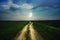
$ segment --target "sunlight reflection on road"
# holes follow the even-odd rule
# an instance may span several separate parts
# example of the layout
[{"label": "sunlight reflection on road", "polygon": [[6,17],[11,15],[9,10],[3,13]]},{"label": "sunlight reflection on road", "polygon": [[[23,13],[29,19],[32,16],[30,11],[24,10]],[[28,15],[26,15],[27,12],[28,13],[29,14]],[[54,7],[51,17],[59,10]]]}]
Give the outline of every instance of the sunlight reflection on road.
[{"label": "sunlight reflection on road", "polygon": [[[31,22],[29,22],[22,30],[20,35],[17,35],[19,36],[14,39],[17,40],[26,40],[26,34],[28,30],[29,30],[30,39],[33,40],[42,40],[44,39],[40,36],[39,35],[33,27],[33,23]],[[28,29],[28,28],[29,28],[30,29]]]},{"label": "sunlight reflection on road", "polygon": [[29,31],[30,29],[30,36],[31,40],[43,40],[36,31],[33,27],[33,23],[31,23],[29,27],[30,27]]},{"label": "sunlight reflection on road", "polygon": [[28,23],[22,30],[20,35],[15,39],[18,40],[25,40],[26,39],[25,35],[27,31],[28,25]]}]

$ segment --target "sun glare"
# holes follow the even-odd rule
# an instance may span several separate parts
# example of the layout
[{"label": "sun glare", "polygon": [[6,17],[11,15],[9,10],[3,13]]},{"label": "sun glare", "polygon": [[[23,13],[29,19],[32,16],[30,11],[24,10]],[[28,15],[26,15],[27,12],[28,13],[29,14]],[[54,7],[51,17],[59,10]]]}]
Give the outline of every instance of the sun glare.
[{"label": "sun glare", "polygon": [[29,13],[29,17],[32,17],[32,13]]}]

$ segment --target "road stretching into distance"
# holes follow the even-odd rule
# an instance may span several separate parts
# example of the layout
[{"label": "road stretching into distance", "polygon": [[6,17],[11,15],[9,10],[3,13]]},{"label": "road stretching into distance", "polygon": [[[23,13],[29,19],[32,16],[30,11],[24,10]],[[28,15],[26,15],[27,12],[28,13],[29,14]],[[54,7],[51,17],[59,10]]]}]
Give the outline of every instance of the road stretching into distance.
[{"label": "road stretching into distance", "polygon": [[[43,40],[43,39],[33,27],[33,22],[30,22],[25,26],[24,27],[19,33],[19,36],[17,33],[17,36],[13,39],[18,40]],[[29,35],[30,39],[29,38],[25,38]],[[29,34],[27,35],[26,36],[27,33]],[[29,31],[29,33],[27,32]]]}]

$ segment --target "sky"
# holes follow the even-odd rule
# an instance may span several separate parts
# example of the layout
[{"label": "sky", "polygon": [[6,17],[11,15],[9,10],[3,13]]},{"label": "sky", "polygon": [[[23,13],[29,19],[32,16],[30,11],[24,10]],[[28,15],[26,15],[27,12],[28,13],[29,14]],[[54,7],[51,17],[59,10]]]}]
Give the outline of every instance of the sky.
[{"label": "sky", "polygon": [[0,20],[60,20],[60,0],[0,0]]}]

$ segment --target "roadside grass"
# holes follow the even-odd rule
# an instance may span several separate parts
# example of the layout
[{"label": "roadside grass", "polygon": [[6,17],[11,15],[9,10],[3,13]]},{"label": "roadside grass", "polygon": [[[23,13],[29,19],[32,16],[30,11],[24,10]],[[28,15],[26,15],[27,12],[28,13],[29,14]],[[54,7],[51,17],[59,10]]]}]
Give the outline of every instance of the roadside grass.
[{"label": "roadside grass", "polygon": [[21,31],[23,27],[28,23],[24,21],[3,21],[1,22],[0,23],[0,40],[13,40],[13,39],[19,31]]},{"label": "roadside grass", "polygon": [[59,28],[53,26],[47,25],[48,23],[47,24],[40,22],[42,23],[38,22],[33,22],[34,27],[37,31],[44,39],[45,40],[60,40],[60,28]]}]

